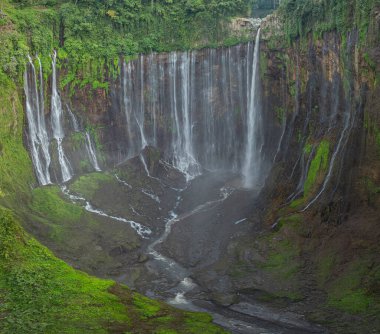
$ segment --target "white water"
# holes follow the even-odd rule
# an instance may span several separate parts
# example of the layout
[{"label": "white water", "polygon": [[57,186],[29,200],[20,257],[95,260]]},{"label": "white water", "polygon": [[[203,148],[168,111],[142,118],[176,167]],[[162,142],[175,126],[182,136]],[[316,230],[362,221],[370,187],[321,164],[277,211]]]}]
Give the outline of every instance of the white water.
[{"label": "white water", "polygon": [[262,131],[258,123],[254,129],[248,126],[248,109],[253,110],[252,105],[258,101],[253,95],[259,85],[253,85],[258,76],[253,73],[254,53],[258,61],[258,47],[255,54],[254,42],[218,50],[208,49],[200,51],[172,52],[168,54],[158,54],[140,55],[136,60],[122,61],[120,108],[125,112],[125,140],[127,144],[120,148],[120,156],[127,158],[137,156],[146,145],[153,145],[163,152],[164,158],[184,174],[187,180],[191,180],[204,170],[242,172],[244,161],[249,169],[257,170],[252,165],[257,166],[261,163],[254,158],[246,159],[248,148],[243,143],[247,142],[248,134],[257,141],[252,148],[257,150],[259,158],[262,145]]},{"label": "white water", "polygon": [[[178,57],[176,52],[172,52],[169,57],[170,69],[170,102],[172,118],[174,121],[174,127],[172,137],[173,165],[185,175],[188,181],[199,175],[200,175],[200,167],[194,155],[192,133],[192,129],[190,111],[191,94],[190,85],[195,82],[190,80],[190,76],[191,66],[194,67],[194,57],[189,56],[188,52],[182,53],[180,60],[178,62]],[[181,99],[177,102],[177,87],[180,86],[180,92]],[[179,79],[177,75],[179,65],[180,77]]]},{"label": "white water", "polygon": [[82,206],[86,211],[121,222],[128,223],[137,233],[141,237],[145,239],[149,238],[149,235],[153,232],[149,228],[141,224],[134,221],[125,219],[125,218],[109,215],[101,210],[100,209],[96,209],[84,198],[80,196],[74,195],[70,193],[66,186],[61,187],[63,193],[70,198],[73,202],[78,203],[76,202],[85,203]]},{"label": "white water", "polygon": [[156,147],[157,145],[157,119],[159,103],[157,103],[158,101],[159,90],[157,88],[158,84],[159,68],[158,64],[155,59],[157,53],[151,53],[148,57],[148,69],[147,73],[148,77],[148,83],[150,98],[149,108],[151,111],[151,115],[153,126],[152,141],[152,145]]},{"label": "white water", "polygon": [[[172,226],[177,222],[181,220],[186,219],[193,215],[207,210],[224,201],[233,193],[234,189],[225,187],[220,188],[220,198],[213,200],[207,202],[197,206],[192,210],[179,216],[175,212],[180,200],[180,195],[178,198],[177,203],[174,209],[170,213],[170,217],[167,221],[163,235],[151,244],[148,248],[151,255],[155,256],[158,254],[154,249],[158,244],[163,243],[171,232]],[[164,256],[160,255],[160,259]]]},{"label": "white water", "polygon": [[[49,150],[49,141],[47,133],[44,112],[44,101],[43,80],[41,63],[39,58],[37,58],[39,62],[39,80],[40,90],[38,91],[37,77],[35,68],[31,58],[28,56],[29,63],[32,69],[32,78],[29,78],[27,69],[24,74],[24,88],[26,99],[26,113],[29,130],[29,139],[33,164],[35,168],[37,179],[41,185],[51,184],[49,169],[51,161]],[[29,81],[31,82],[31,86],[29,85]]]},{"label": "white water", "polygon": [[139,114],[135,115],[138,126],[140,131],[141,143],[141,150],[143,150],[147,145],[148,144],[145,136],[144,129],[145,110],[144,95],[145,90],[144,81],[144,56],[145,55],[141,54],[139,59],[140,65],[140,110]]},{"label": "white water", "polygon": [[143,189],[141,190],[143,194],[144,194],[153,200],[158,203],[160,203],[160,201],[159,197],[150,191],[146,189]]},{"label": "white water", "polygon": [[328,171],[323,183],[322,187],[315,197],[310,201],[302,211],[303,212],[305,211],[317,201],[324,192],[332,176],[335,165],[335,162],[340,152],[346,144],[348,136],[353,125],[353,120],[351,123],[351,118],[350,109],[344,113],[344,125],[337,145],[332,155],[330,162]]},{"label": "white water", "polygon": [[262,126],[261,117],[261,111],[259,95],[259,61],[260,29],[259,29],[256,37],[254,50],[253,65],[249,97],[247,128],[247,140],[244,161],[242,170],[244,187],[251,188],[259,183],[261,164],[261,155],[260,153],[262,145],[261,130]]},{"label": "white water", "polygon": [[247,218],[243,218],[245,219],[241,219],[235,222],[234,221],[234,225],[237,225],[247,220]]},{"label": "white water", "polygon": [[101,170],[98,163],[97,156],[96,156],[94,147],[89,134],[88,132],[85,133],[86,141],[86,148],[91,164],[96,171],[101,171]]},{"label": "white water", "polygon": [[190,211],[185,213],[180,216],[175,212],[180,204],[181,198],[180,193],[186,189],[186,188],[179,190],[179,194],[175,205],[170,213],[170,215],[166,222],[165,229],[161,236],[148,246],[148,253],[153,257],[156,267],[158,264],[159,271],[162,272],[165,277],[170,277],[177,282],[175,286],[171,288],[170,292],[175,296],[167,300],[168,303],[179,307],[183,306],[188,309],[193,309],[194,307],[190,301],[186,299],[185,295],[197,286],[189,276],[189,271],[173,260],[159,253],[155,248],[158,244],[163,243],[167,238],[171,232],[173,225],[180,221],[185,219],[193,215],[210,209],[221,203],[230,196],[234,190],[223,186],[220,190],[220,194],[219,198],[199,205]]},{"label": "white water", "polygon": [[148,168],[144,157],[143,154],[140,154],[139,156],[140,160],[142,163],[145,171],[148,177],[151,177],[150,173]]},{"label": "white water", "polygon": [[66,106],[69,116],[70,116],[73,129],[75,132],[79,132],[80,131],[79,126],[79,124],[74,114],[71,110],[68,104],[66,104]]},{"label": "white water", "polygon": [[72,172],[70,164],[66,156],[62,145],[62,141],[64,137],[64,133],[62,121],[63,115],[62,105],[60,97],[57,89],[56,66],[56,52],[55,50],[52,59],[52,85],[51,108],[51,121],[53,133],[53,136],[57,143],[58,157],[61,170],[62,181],[66,182],[72,178]]},{"label": "white water", "polygon": [[120,178],[117,174],[115,174],[115,178],[116,178],[118,182],[126,186],[131,189],[132,189],[132,186],[128,183]]},{"label": "white water", "polygon": [[129,142],[130,150],[129,157],[134,155],[135,151],[134,146],[134,142],[132,132],[132,112],[133,114],[132,107],[132,103],[130,93],[132,90],[132,79],[131,75],[132,69],[132,65],[130,61],[127,65],[124,61],[123,64],[123,87],[122,85],[123,93],[123,98],[124,110],[126,118],[127,133]]}]

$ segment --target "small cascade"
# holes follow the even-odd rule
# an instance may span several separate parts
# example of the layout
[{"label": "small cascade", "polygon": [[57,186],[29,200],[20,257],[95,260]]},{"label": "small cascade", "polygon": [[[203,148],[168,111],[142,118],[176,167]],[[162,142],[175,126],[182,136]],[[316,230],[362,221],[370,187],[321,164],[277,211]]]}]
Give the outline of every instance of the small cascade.
[{"label": "small cascade", "polygon": [[62,121],[62,117],[63,113],[61,100],[57,89],[56,56],[57,56],[55,51],[52,58],[52,85],[51,108],[51,121],[53,133],[53,136],[57,143],[58,157],[61,170],[62,177],[62,181],[66,182],[72,178],[72,173],[70,164],[66,156],[62,145],[62,141],[64,137],[64,131]]},{"label": "small cascade", "polygon": [[259,87],[260,81],[259,72],[259,54],[260,32],[260,28],[257,33],[255,44],[253,62],[252,67],[253,65],[250,89],[247,95],[249,98],[248,110],[246,147],[242,172],[244,179],[244,186],[247,188],[251,188],[259,183],[261,172],[261,148],[263,144],[262,134],[261,105],[260,107]]},{"label": "small cascade", "polygon": [[49,169],[51,161],[49,150],[49,141],[46,129],[44,110],[44,102],[43,79],[41,62],[39,58],[37,57],[39,64],[39,89],[38,91],[37,77],[35,68],[32,60],[30,56],[28,56],[29,64],[31,71],[26,70],[24,76],[24,88],[26,99],[26,113],[29,131],[29,140],[32,160],[38,180],[41,185],[46,185],[51,183]]},{"label": "small cascade", "polygon": [[302,211],[303,212],[310,208],[320,197],[324,192],[332,177],[335,165],[340,153],[346,145],[353,126],[355,122],[354,123],[355,118],[351,114],[351,109],[348,107],[344,114],[344,122],[342,130],[340,134],[338,142],[332,154],[327,173],[321,188],[314,198],[310,201]]},{"label": "small cascade", "polygon": [[75,132],[79,132],[80,130],[79,123],[76,117],[72,111],[71,110],[68,104],[66,104],[66,108],[70,117],[72,127]]},{"label": "small cascade", "polygon": [[140,161],[141,161],[145,171],[148,177],[151,177],[149,170],[144,157],[143,154],[141,154],[139,155]]},{"label": "small cascade", "polygon": [[97,156],[96,156],[94,147],[90,136],[88,132],[86,131],[85,135],[86,139],[86,148],[91,164],[96,171],[101,171],[101,170],[98,163]]},{"label": "small cascade", "polygon": [[153,200],[158,203],[160,203],[160,200],[158,196],[154,194],[152,190],[148,190],[143,188],[141,191],[141,192]]},{"label": "small cascade", "polygon": [[130,189],[134,188],[128,183],[124,180],[122,180],[116,173],[115,175],[115,179],[116,177],[117,181]]},{"label": "small cascade", "polygon": [[77,195],[72,194],[66,186],[62,186],[61,189],[64,194],[74,203],[81,204],[84,209],[89,212],[104,217],[129,224],[131,228],[133,228],[140,237],[147,240],[152,233],[151,229],[137,222],[120,217],[109,215],[101,210],[93,207],[89,201],[82,197]]}]

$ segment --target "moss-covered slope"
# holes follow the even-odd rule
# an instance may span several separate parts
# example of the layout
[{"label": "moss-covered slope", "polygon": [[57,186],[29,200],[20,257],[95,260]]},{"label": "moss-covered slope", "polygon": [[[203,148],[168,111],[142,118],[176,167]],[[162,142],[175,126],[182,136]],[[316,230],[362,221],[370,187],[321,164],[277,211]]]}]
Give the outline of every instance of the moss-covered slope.
[{"label": "moss-covered slope", "polygon": [[53,254],[24,232],[15,218],[11,211],[0,207],[0,333],[161,333],[224,333],[222,330],[211,324],[211,317],[204,314],[179,311],[160,302],[153,301],[111,281],[94,278],[73,269],[62,261],[55,258]]}]

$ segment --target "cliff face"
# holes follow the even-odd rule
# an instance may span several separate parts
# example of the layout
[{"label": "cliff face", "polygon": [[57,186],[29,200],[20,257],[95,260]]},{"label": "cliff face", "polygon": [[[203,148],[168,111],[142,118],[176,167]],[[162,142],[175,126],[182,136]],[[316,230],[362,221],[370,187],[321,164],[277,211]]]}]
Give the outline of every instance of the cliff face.
[{"label": "cliff face", "polygon": [[[186,228],[174,228],[162,251],[181,263],[190,263],[197,280],[218,303],[225,304],[251,298],[306,313],[310,319],[326,324],[338,332],[347,333],[369,332],[380,327],[375,317],[379,309],[379,254],[380,160],[380,89],[379,10],[374,8],[367,38],[364,43],[356,29],[343,34],[335,32],[324,33],[322,38],[303,37],[284,47],[271,32],[281,28],[276,20],[264,22],[259,65],[261,106],[259,131],[255,140],[260,141],[260,168],[264,186],[258,198],[242,191],[220,212],[205,220],[215,222],[205,233],[198,221],[190,221]],[[206,170],[226,170],[236,176],[242,175],[248,134],[247,127],[249,106],[252,96],[254,46],[252,42],[228,48],[141,55],[130,61],[119,60],[117,77],[108,79],[109,89],[70,89],[70,84],[60,93],[63,131],[62,148],[71,169],[71,177],[100,169],[109,170],[138,155],[146,145],[158,147],[160,153],[147,149],[142,156],[148,163],[146,176],[137,171],[144,168],[137,158],[133,159],[135,188],[146,186],[144,177],[153,180],[150,174],[160,158],[169,161],[191,178]],[[132,266],[143,261],[137,251],[128,261],[120,259],[140,247],[140,241],[129,231],[131,239],[103,242],[109,237],[103,228],[95,229],[86,225],[89,234],[93,233],[111,256],[79,260],[79,266],[100,275],[107,275],[122,264]],[[30,103],[41,106],[41,99],[45,101],[39,115],[45,117],[48,137],[53,135],[51,90],[54,85],[50,79],[43,93],[37,98],[41,81],[30,63],[28,67],[29,89],[36,92]],[[114,192],[109,179],[99,180],[108,186],[94,190],[97,204],[108,203],[113,212],[127,212],[121,199],[124,192]],[[61,182],[62,155],[55,140],[51,140],[49,148],[51,163],[48,170],[53,182]],[[249,202],[243,209],[250,227],[230,236],[230,226],[223,232],[218,222],[230,223],[236,211]],[[49,228],[42,228],[30,217],[33,231],[54,248],[55,241]],[[55,250],[72,261],[82,250],[69,253],[67,244]],[[188,242],[178,243],[186,238],[190,240],[201,239],[196,250]],[[165,219],[158,205],[150,214]],[[144,217],[144,224],[159,229],[150,218]],[[103,261],[110,263],[106,271],[96,270]],[[111,231],[126,233],[122,224]],[[137,205],[146,208],[146,202],[139,199]],[[231,184],[238,188],[242,185],[234,179]],[[105,189],[108,199],[97,194]],[[31,132],[29,128],[27,140],[30,149]],[[141,195],[139,190],[128,201]],[[87,243],[93,247],[95,243],[91,240]],[[202,197],[194,191],[193,197]],[[220,248],[212,253],[211,247]]]},{"label": "cliff face", "polygon": [[[378,284],[379,262],[374,254],[379,252],[378,244],[379,236],[379,143],[378,139],[379,119],[379,85],[378,76],[380,63],[378,38],[379,34],[379,15],[375,8],[366,42],[360,41],[358,30],[352,30],[345,34],[325,33],[321,39],[316,39],[311,36],[297,40],[289,47],[277,47],[269,31],[265,34],[261,49],[264,112],[277,116],[275,126],[281,138],[270,136],[266,143],[274,142],[273,168],[262,193],[263,219],[270,231],[265,237],[242,238],[241,243],[232,243],[227,256],[243,263],[237,266],[230,262],[232,267],[229,272],[238,287],[258,298],[278,298],[285,297],[289,300],[302,300],[305,312],[313,319],[329,324],[335,331],[344,333],[378,329],[380,324],[372,321],[379,309],[378,296]],[[337,309],[364,316],[357,327],[348,328]],[[242,274],[247,261],[253,269],[253,274]],[[327,312],[315,307],[318,303],[325,305]]]},{"label": "cliff face", "polygon": [[[208,49],[197,51],[141,55],[135,60],[127,62],[120,60],[119,65],[120,76],[114,80],[110,79],[108,94],[103,90],[76,90],[71,97],[69,88],[60,92],[61,104],[61,122],[64,129],[63,147],[75,175],[94,169],[87,157],[84,136],[86,130],[97,144],[97,154],[102,168],[111,168],[129,158],[136,156],[146,145],[155,146],[161,150],[165,159],[193,174],[197,164],[207,169],[229,170],[238,173],[242,167],[247,136],[248,111],[252,94],[253,58],[254,43],[247,43],[228,48]],[[51,97],[51,82],[47,86],[44,106],[44,116],[48,133],[53,131]],[[53,180],[60,181],[58,157],[52,154],[51,174],[57,175]],[[264,132],[272,132],[273,117],[268,113],[268,120],[264,113],[266,126],[258,136],[264,136]],[[29,65],[29,77],[33,76],[33,68]],[[35,95],[33,88],[30,93]]]}]

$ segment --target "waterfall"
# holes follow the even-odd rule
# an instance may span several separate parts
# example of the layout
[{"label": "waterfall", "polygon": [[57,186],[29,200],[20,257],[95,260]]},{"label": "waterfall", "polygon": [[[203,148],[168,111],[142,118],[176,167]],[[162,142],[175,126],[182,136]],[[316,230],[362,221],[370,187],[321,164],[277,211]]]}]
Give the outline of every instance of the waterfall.
[{"label": "waterfall", "polygon": [[97,157],[95,153],[95,148],[94,150],[93,144],[90,137],[89,133],[86,131],[85,135],[86,139],[86,148],[91,164],[96,171],[101,171],[101,170],[98,163]]},{"label": "waterfall", "polygon": [[144,57],[142,54],[138,60],[137,64],[131,61],[127,63],[124,60],[123,64],[122,83],[123,107],[126,119],[127,135],[129,146],[129,151],[128,158],[136,155],[148,145],[144,129],[145,107],[144,94],[145,90],[144,69]]},{"label": "waterfall", "polygon": [[145,90],[144,79],[144,55],[140,55],[139,61],[140,65],[140,103],[139,114],[135,115],[138,126],[140,131],[141,145],[141,150],[145,148],[147,146],[147,142],[144,131],[145,106],[144,99],[145,98],[144,94]]},{"label": "waterfall", "polygon": [[68,159],[67,159],[62,145],[62,141],[64,137],[64,131],[62,123],[62,113],[63,115],[61,100],[59,94],[57,90],[56,67],[56,52],[54,52],[52,59],[52,85],[51,108],[51,121],[53,133],[53,136],[57,143],[58,158],[61,170],[62,177],[62,181],[66,182],[71,179],[72,175],[71,168]]},{"label": "waterfall", "polygon": [[128,155],[132,157],[135,152],[134,145],[134,140],[132,130],[132,103],[131,99],[132,87],[132,79],[131,75],[132,71],[132,65],[129,61],[127,65],[124,61],[123,64],[122,90],[124,112],[126,119],[127,135],[131,153]]},{"label": "waterfall", "polygon": [[[185,174],[186,178],[189,180],[200,174],[200,170],[199,165],[194,156],[193,147],[192,128],[190,110],[191,97],[190,80],[191,65],[194,66],[194,62],[188,52],[184,52],[178,61],[177,53],[174,52],[170,54],[170,82],[171,112],[173,123],[172,143],[173,155],[173,165]],[[177,73],[179,68],[180,75],[178,79]],[[180,88],[179,92],[177,89],[178,85]]]},{"label": "waterfall", "polygon": [[[188,180],[200,174],[202,169],[240,172],[245,148],[243,144],[246,132],[244,128],[248,118],[247,111],[250,105],[250,98],[245,96],[244,92],[251,96],[253,43],[226,48],[156,54],[140,55],[136,60],[122,61],[120,106],[125,114],[125,138],[127,149],[126,158],[137,156],[146,145],[154,145],[162,151],[166,161],[184,173]],[[255,127],[254,134],[259,133]]]},{"label": "waterfall", "polygon": [[157,147],[157,115],[158,83],[158,75],[159,68],[157,62],[155,61],[156,53],[151,53],[148,58],[148,66],[149,70],[147,74],[148,74],[149,99],[149,108],[151,112],[152,134],[152,145]]},{"label": "waterfall", "polygon": [[[162,152],[164,160],[183,172],[188,181],[200,174],[202,170],[239,172],[244,169],[246,178],[252,178],[258,162],[261,135],[258,112],[257,89],[258,46],[251,43],[226,48],[156,54],[140,55],[137,59],[121,62],[121,75],[119,85],[115,85],[118,104],[116,110],[121,110],[121,128],[125,133],[116,144],[120,160],[138,156],[146,145],[153,145]],[[94,170],[100,170],[94,145],[89,134],[82,130],[83,126],[70,109],[70,102],[63,106],[57,85],[56,52],[52,57],[51,126],[47,133],[44,116],[43,105],[42,69],[40,64],[40,86],[32,82],[38,79],[32,63],[28,67],[29,71],[25,75],[25,89],[27,96],[27,112],[31,153],[37,176],[41,184],[50,183],[49,167],[50,163],[48,132],[56,143],[56,166],[60,169],[58,177],[59,181],[67,182],[72,176],[73,172],[63,142],[66,134],[63,114],[67,115],[67,123],[71,132],[83,132],[85,155],[88,156]]]},{"label": "waterfall", "polygon": [[78,132],[80,131],[79,126],[78,120],[76,118],[74,114],[71,110],[68,104],[66,104],[66,107],[71,120],[73,130],[76,132]]},{"label": "waterfall", "polygon": [[252,73],[250,89],[247,93],[249,97],[249,104],[247,110],[248,115],[247,124],[247,138],[246,147],[243,166],[242,170],[244,186],[247,188],[251,188],[259,183],[261,168],[261,148],[263,140],[261,134],[262,122],[260,114],[261,110],[259,94],[259,54],[260,32],[259,28],[255,42]]},{"label": "waterfall", "polygon": [[44,111],[44,103],[43,80],[41,63],[39,58],[37,57],[39,64],[39,80],[40,88],[38,91],[37,77],[35,68],[31,58],[28,55],[29,64],[31,68],[31,78],[28,73],[27,69],[24,74],[24,88],[26,99],[26,113],[29,131],[29,138],[32,160],[38,181],[41,185],[51,184],[49,169],[51,160],[49,150],[49,141],[46,129]]}]

